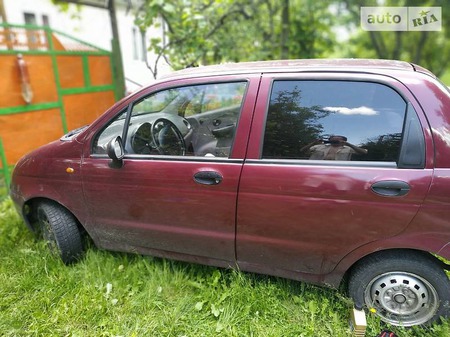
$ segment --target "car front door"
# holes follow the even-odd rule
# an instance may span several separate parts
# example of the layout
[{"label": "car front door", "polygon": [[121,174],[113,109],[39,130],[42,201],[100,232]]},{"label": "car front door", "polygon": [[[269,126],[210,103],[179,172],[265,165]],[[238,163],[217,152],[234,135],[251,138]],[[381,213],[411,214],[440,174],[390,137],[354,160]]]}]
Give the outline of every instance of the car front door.
[{"label": "car front door", "polygon": [[[90,214],[89,227],[93,228],[98,246],[115,250],[134,251],[160,256],[224,265],[235,259],[235,219],[237,192],[259,80],[259,76],[245,76],[171,82],[170,85],[160,85],[136,97],[133,101],[93,135],[88,150],[90,154],[83,160],[83,188]],[[107,143],[118,136],[124,137],[125,155],[122,164],[114,167],[106,154]]]},{"label": "car front door", "polygon": [[415,216],[430,186],[432,175],[432,145],[425,141],[424,133],[427,123],[413,99],[399,82],[387,77],[337,74],[281,75],[264,75],[262,82],[250,139],[248,156],[242,174],[238,203],[237,232],[237,263],[244,269],[289,276],[299,273],[319,275],[329,273],[344,256],[367,243],[392,237],[402,232]]}]

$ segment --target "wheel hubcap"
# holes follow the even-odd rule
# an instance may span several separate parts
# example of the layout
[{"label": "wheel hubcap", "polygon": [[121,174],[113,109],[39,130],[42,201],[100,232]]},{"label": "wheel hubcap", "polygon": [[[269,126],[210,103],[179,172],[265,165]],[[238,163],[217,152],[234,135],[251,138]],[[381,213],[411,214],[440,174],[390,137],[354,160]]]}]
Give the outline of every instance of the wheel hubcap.
[{"label": "wheel hubcap", "polygon": [[398,294],[394,296],[394,299],[397,303],[402,304],[406,302],[406,297],[402,294]]},{"label": "wheel hubcap", "polygon": [[395,325],[410,326],[427,322],[434,315],[437,310],[439,305],[437,292],[429,282],[417,275],[408,273],[396,272],[384,274],[373,279],[366,289],[365,296],[365,301],[368,306],[376,309],[379,316],[385,321]]}]

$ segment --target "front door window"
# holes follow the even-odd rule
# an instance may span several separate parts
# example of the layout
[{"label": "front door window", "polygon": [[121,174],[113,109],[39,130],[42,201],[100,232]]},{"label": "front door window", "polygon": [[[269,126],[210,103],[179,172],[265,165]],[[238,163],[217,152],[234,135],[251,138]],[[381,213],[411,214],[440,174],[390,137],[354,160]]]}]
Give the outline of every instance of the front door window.
[{"label": "front door window", "polygon": [[94,143],[93,154],[106,154],[106,145],[110,139],[120,135],[125,135],[125,150],[128,155],[155,155],[209,157],[229,157],[231,151],[247,82],[233,82],[231,83],[222,83],[206,84],[173,88],[157,92],[142,98],[133,104],[129,118],[128,128],[124,131],[124,126],[127,115],[124,111],[115,119],[99,134]]}]

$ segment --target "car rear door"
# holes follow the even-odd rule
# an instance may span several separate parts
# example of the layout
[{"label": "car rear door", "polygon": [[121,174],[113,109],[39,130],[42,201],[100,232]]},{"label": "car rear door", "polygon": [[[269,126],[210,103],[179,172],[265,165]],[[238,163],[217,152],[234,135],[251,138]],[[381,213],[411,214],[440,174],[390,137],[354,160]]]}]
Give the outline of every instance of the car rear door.
[{"label": "car rear door", "polygon": [[[117,116],[92,137],[90,153],[83,161],[83,187],[90,214],[89,226],[95,230],[98,245],[106,248],[137,252],[207,263],[227,265],[235,259],[235,219],[238,184],[242,168],[260,75],[240,75],[175,81],[152,88],[134,98],[126,110],[117,112]],[[153,122],[162,117],[177,126],[185,139],[185,152],[158,153],[149,134]],[[105,155],[105,141],[114,138],[118,135],[125,135],[125,145],[126,153],[121,167],[111,167],[111,160]],[[158,142],[165,142],[163,132],[156,128]],[[124,124],[129,125],[127,132],[122,132]],[[159,104],[170,102],[166,107]],[[228,130],[224,136],[222,129]],[[132,112],[128,123],[128,114]]]},{"label": "car rear door", "polygon": [[[317,73],[292,75],[278,74],[263,76],[251,134],[247,159],[243,169],[238,199],[236,247],[238,263],[243,269],[288,276],[298,273],[311,274],[324,274],[330,272],[345,255],[364,244],[397,235],[405,229],[418,211],[429,188],[432,176],[433,150],[426,121],[414,99],[400,82],[386,76],[362,74]],[[327,140],[333,135],[347,138],[346,146],[340,149],[332,148]],[[311,153],[319,149],[329,155],[321,160]],[[338,160],[326,160],[333,151],[342,153]],[[345,150],[350,158],[342,160]]]}]

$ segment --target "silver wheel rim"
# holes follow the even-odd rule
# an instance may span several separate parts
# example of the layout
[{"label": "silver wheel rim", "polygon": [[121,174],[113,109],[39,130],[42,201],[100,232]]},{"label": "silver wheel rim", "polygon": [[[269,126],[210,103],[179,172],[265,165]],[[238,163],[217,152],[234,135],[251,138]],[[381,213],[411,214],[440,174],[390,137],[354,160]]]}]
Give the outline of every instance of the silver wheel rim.
[{"label": "silver wheel rim", "polygon": [[402,272],[389,272],[376,277],[369,283],[365,291],[365,302],[368,307],[376,310],[377,315],[381,317],[384,321],[396,326],[408,326],[424,324],[432,318],[438,310],[439,304],[439,299],[436,289],[426,280],[418,275]]}]

